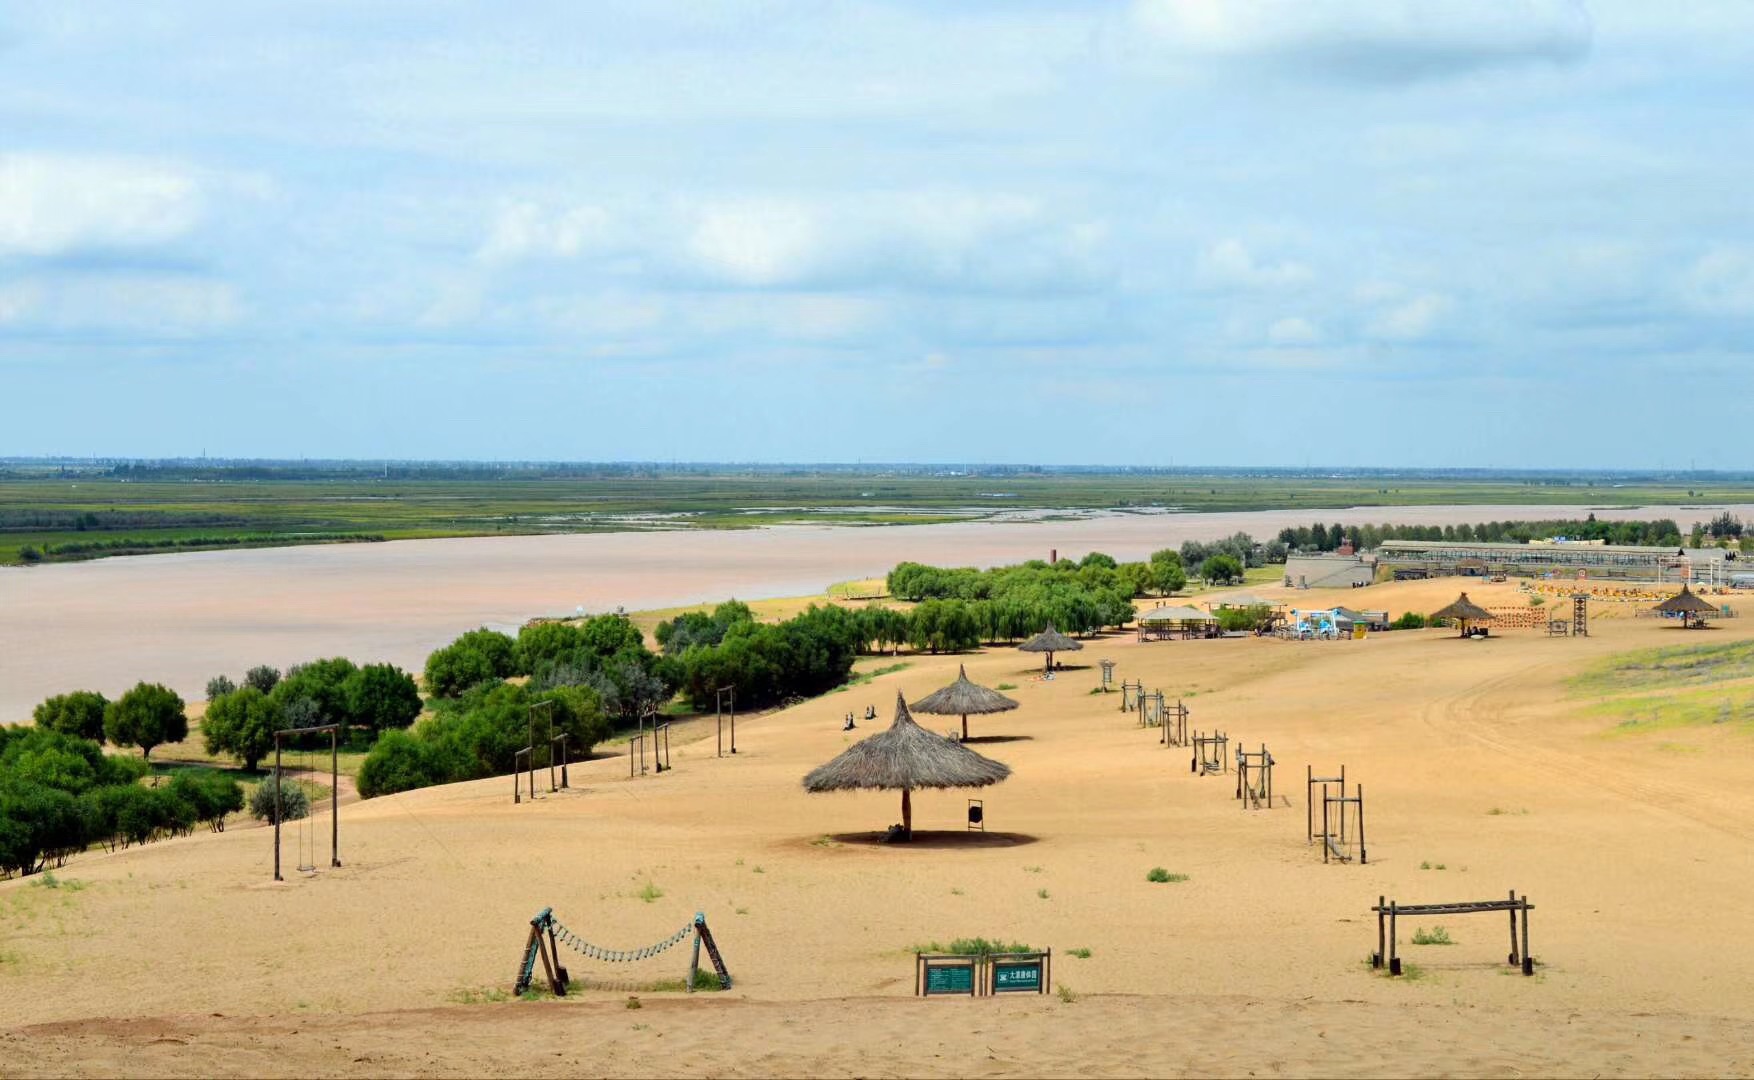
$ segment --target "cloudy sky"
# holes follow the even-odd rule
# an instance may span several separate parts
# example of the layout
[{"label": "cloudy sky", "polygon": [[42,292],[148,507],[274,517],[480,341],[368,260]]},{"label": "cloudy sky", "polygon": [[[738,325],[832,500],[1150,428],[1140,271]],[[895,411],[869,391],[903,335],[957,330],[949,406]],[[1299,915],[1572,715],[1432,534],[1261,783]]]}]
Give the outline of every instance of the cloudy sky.
[{"label": "cloudy sky", "polygon": [[374,2],[80,4],[0,1],[0,454],[162,455],[1517,466],[1754,466],[1754,3],[1530,0],[920,0],[469,4]]}]

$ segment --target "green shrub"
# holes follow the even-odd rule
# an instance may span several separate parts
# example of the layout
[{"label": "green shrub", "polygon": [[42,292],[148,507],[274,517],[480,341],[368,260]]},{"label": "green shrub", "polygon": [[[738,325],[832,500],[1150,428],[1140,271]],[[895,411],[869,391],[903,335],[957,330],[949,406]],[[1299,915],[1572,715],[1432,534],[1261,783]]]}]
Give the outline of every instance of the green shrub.
[{"label": "green shrub", "polygon": [[[285,784],[279,800],[280,820],[286,821],[302,819],[310,814],[310,801],[302,786],[294,781]],[[252,792],[249,801],[249,810],[252,816],[258,820],[272,822],[275,818],[276,793],[281,787],[274,777],[269,777]]]},{"label": "green shrub", "polygon": [[1390,623],[1390,630],[1403,630],[1420,629],[1426,627],[1426,618],[1422,613],[1408,611],[1403,613]]},{"label": "green shrub", "polygon": [[162,685],[141,682],[108,705],[105,712],[104,731],[109,742],[118,746],[137,746],[142,749],[142,758],[149,758],[151,749],[161,744],[181,742],[187,735],[187,719],[182,698]]},{"label": "green shrub", "polygon": [[1148,872],[1146,877],[1147,881],[1154,883],[1176,883],[1188,881],[1188,874],[1173,873],[1162,867],[1154,867]]}]

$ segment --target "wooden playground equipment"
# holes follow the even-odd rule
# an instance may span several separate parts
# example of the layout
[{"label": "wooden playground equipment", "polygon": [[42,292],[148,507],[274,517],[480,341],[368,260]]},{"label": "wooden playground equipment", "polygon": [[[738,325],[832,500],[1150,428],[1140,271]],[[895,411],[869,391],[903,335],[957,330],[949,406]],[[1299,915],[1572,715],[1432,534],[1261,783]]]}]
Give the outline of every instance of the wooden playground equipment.
[{"label": "wooden playground equipment", "polygon": [[1163,707],[1161,691],[1159,695],[1159,708],[1161,715],[1161,733],[1160,743],[1167,747],[1177,747],[1186,745],[1188,741],[1187,726],[1190,710],[1180,698],[1173,707]]},{"label": "wooden playground equipment", "polygon": [[1139,699],[1143,693],[1142,681],[1127,682],[1123,681],[1121,685],[1122,693],[1121,712],[1131,712],[1139,707]]},{"label": "wooden playground equipment", "polygon": [[[1378,904],[1371,909],[1378,917],[1378,947],[1371,957],[1372,967],[1380,969],[1386,962],[1390,976],[1402,975],[1402,964],[1397,952],[1397,921],[1400,916],[1430,916],[1505,911],[1509,916],[1510,942],[1509,965],[1520,966],[1523,976],[1534,975],[1534,961],[1529,951],[1529,912],[1533,907],[1526,895],[1519,898],[1513,889],[1507,900],[1401,905],[1380,896]],[[1521,927],[1521,945],[1519,953],[1518,938],[1519,912]]]},{"label": "wooden playground equipment", "polygon": [[1190,766],[1190,771],[1200,776],[1228,773],[1228,760],[1227,756],[1228,738],[1223,732],[1217,732],[1207,735],[1196,731],[1191,741],[1193,755]]},{"label": "wooden playground equipment", "polygon": [[1108,659],[1101,659],[1099,663],[1101,674],[1100,689],[1105,693],[1110,692],[1113,684],[1113,673],[1115,665],[1115,661]]},{"label": "wooden playground equipment", "polygon": [[[528,744],[514,753],[514,805],[521,804],[525,796],[521,790],[527,778],[528,799],[533,802],[537,799],[535,750],[539,747],[546,746],[550,795],[569,787],[567,747],[571,736],[566,733],[554,734],[552,715],[553,701],[545,701],[529,705]],[[537,718],[540,710],[547,725],[545,739],[537,739]],[[558,752],[558,777],[556,768]]]},{"label": "wooden playground equipment", "polygon": [[1247,751],[1239,744],[1236,749],[1237,783],[1235,798],[1242,800],[1245,809],[1273,808],[1272,784],[1273,758],[1263,742],[1258,752]]},{"label": "wooden playground equipment", "polygon": [[552,909],[545,907],[532,918],[514,987],[514,995],[521,996],[528,991],[535,978],[535,965],[539,959],[550,990],[557,997],[564,997],[571,983],[570,973],[560,961],[559,946],[565,944],[587,958],[614,963],[636,962],[659,955],[693,935],[694,941],[686,985],[688,993],[694,993],[702,947],[706,949],[722,990],[729,990],[733,982],[702,912],[696,912],[692,920],[672,935],[652,945],[632,950],[615,950],[593,945],[563,925],[553,916]]},{"label": "wooden playground equipment", "polygon": [[[273,780],[275,795],[273,799],[274,835],[273,881],[284,881],[281,868],[283,787],[284,775],[282,764],[283,741],[288,738],[325,733],[330,735],[331,777],[330,793],[331,801],[331,868],[341,867],[338,851],[338,751],[339,723],[280,730],[274,733],[275,757]],[[316,839],[309,809],[304,817],[297,820],[298,871],[314,874]],[[311,759],[311,752],[306,750],[307,765]]]},{"label": "wooden playground equipment", "polygon": [[[1364,806],[1361,783],[1355,787],[1356,795],[1346,796],[1345,768],[1342,764],[1337,777],[1318,777],[1313,774],[1313,768],[1306,765],[1306,843],[1321,842],[1324,863],[1332,861],[1347,863],[1352,861],[1354,848],[1360,866],[1368,863],[1364,826]],[[1321,828],[1318,834],[1315,825],[1315,810],[1318,785],[1321,810]]]},{"label": "wooden playground equipment", "polygon": [[715,719],[717,730],[717,757],[723,757],[725,753],[725,722],[728,714],[730,734],[730,743],[729,750],[734,756],[737,752],[735,722],[735,684],[715,688]]}]

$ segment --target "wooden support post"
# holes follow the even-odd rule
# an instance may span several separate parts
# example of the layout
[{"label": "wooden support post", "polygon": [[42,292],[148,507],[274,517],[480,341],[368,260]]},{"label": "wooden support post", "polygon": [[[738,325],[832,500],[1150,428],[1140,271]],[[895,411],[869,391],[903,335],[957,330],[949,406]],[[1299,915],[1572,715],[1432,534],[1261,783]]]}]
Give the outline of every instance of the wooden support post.
[{"label": "wooden support post", "polygon": [[1364,824],[1364,802],[1362,794],[1362,786],[1360,783],[1357,787],[1358,838],[1360,853],[1360,866],[1368,863]]},{"label": "wooden support post", "polygon": [[1372,959],[1372,967],[1380,969],[1385,962],[1385,934],[1384,911],[1386,904],[1386,897],[1379,894],[1379,903],[1377,907],[1378,935],[1378,948]]},{"label": "wooden support post", "polygon": [[1529,945],[1529,906],[1526,894],[1521,899],[1520,907],[1522,936],[1521,963],[1523,974],[1528,976],[1533,974],[1533,960]]},{"label": "wooden support post", "polygon": [[1397,910],[1395,902],[1390,902],[1389,921],[1389,972],[1391,976],[1398,976],[1402,974],[1402,968],[1400,960],[1397,954],[1397,938],[1398,934],[1397,919]]},{"label": "wooden support post", "polygon": [[[1514,908],[1508,912],[1510,936],[1510,951],[1507,963],[1513,966],[1518,965],[1520,955],[1518,946],[1517,925],[1517,914]],[[1509,898],[1513,905],[1516,900],[1516,894],[1513,888],[1509,893]]]}]

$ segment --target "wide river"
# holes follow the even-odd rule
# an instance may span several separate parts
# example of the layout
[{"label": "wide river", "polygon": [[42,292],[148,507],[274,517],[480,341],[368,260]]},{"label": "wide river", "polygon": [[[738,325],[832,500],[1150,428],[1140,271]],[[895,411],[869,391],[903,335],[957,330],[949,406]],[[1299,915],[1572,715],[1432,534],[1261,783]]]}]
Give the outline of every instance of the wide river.
[{"label": "wide river", "polygon": [[[44,696],[74,689],[96,689],[112,696],[140,679],[163,682],[191,699],[200,697],[208,677],[266,663],[281,667],[321,656],[345,655],[359,662],[386,660],[418,671],[427,653],[467,629],[483,625],[511,630],[533,615],[663,607],[728,598],[756,599],[817,593],[835,581],[880,576],[898,561],[983,566],[1102,550],[1126,562],[1189,539],[1212,540],[1241,530],[1263,539],[1286,527],[1324,521],[1436,524],[1583,516],[1590,507],[1495,505],[1102,516],[1058,521],[999,521],[891,527],[788,526],[746,531],[690,531],[426,540],[126,557],[24,568],[0,568],[0,721],[23,720]],[[1673,517],[1686,529],[1726,506],[1594,509],[1602,519]],[[1754,506],[1727,506],[1747,520]]]}]

